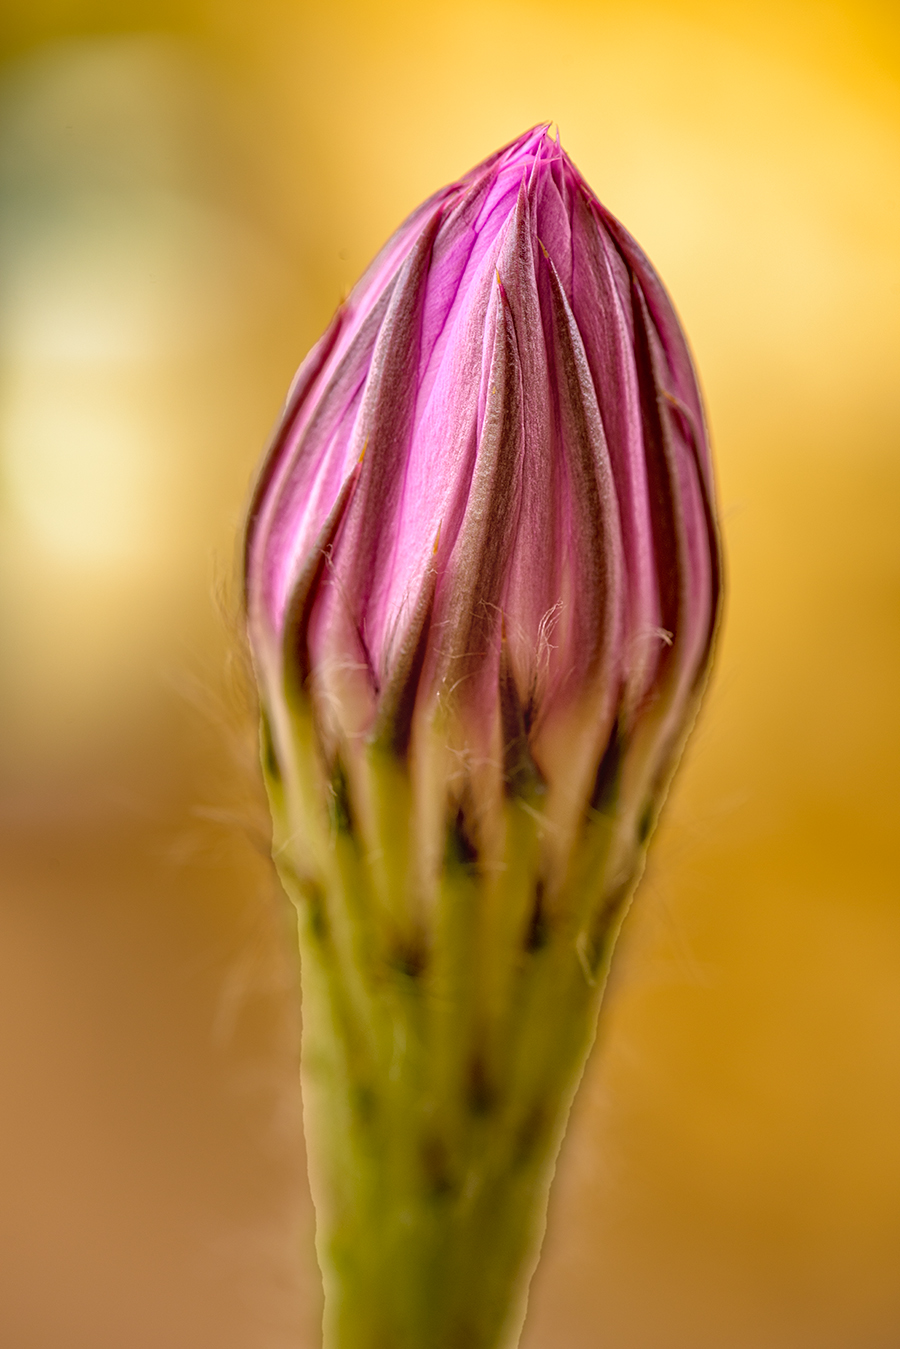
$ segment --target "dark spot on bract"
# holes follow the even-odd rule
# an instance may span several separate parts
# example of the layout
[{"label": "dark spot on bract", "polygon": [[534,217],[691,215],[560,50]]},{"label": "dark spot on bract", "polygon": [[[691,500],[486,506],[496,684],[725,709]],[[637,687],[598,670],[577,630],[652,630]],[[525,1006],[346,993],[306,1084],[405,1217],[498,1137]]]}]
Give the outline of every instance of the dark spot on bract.
[{"label": "dark spot on bract", "polygon": [[448,828],[446,855],[448,863],[466,866],[475,866],[478,861],[478,850],[467,827],[466,815],[460,805]]},{"label": "dark spot on bract", "polygon": [[349,785],[347,775],[341,760],[337,757],[332,771],[331,784],[331,799],[330,806],[332,819],[334,826],[338,831],[352,835],[354,831],[354,824],[350,798]]},{"label": "dark spot on bract", "polygon": [[261,756],[264,772],[267,778],[275,783],[280,783],[282,775],[275,748],[270,725],[267,717],[264,712],[261,717],[260,735],[261,739]]},{"label": "dark spot on bract", "polygon": [[352,1092],[352,1101],[356,1113],[363,1122],[369,1122],[373,1120],[377,1111],[377,1096],[372,1087],[365,1083],[354,1085]]},{"label": "dark spot on bract", "polygon": [[653,801],[647,803],[639,819],[637,832],[639,843],[643,845],[647,840],[653,827],[654,817]]},{"label": "dark spot on bract", "polygon": [[544,780],[532,756],[529,741],[529,734],[533,711],[531,705],[523,706],[520,701],[504,645],[501,660],[499,687],[501,719],[504,747],[504,779],[507,796],[529,796],[540,792],[544,786]]},{"label": "dark spot on bract", "polygon": [[618,720],[613,725],[607,746],[598,768],[590,801],[591,807],[597,811],[604,811],[612,805],[617,795],[623,751],[623,745]]},{"label": "dark spot on bract", "polygon": [[402,974],[412,979],[418,978],[425,970],[427,963],[427,952],[424,941],[420,938],[413,937],[396,945],[391,960],[392,967]]},{"label": "dark spot on bract", "polygon": [[516,1141],[516,1161],[520,1164],[526,1163],[536,1149],[540,1147],[547,1129],[548,1113],[543,1103],[538,1103],[528,1112],[519,1129]]},{"label": "dark spot on bract", "polygon": [[325,895],[323,888],[315,882],[307,880],[302,885],[303,896],[306,901],[307,916],[310,933],[317,942],[323,943],[328,939],[329,931]]},{"label": "dark spot on bract", "polygon": [[470,1061],[468,1075],[468,1100],[471,1111],[477,1115],[484,1115],[490,1112],[494,1104],[495,1098],[495,1093],[490,1081],[486,1064],[481,1054],[476,1053]]},{"label": "dark spot on bract", "polygon": [[539,878],[534,887],[532,910],[525,938],[525,950],[531,953],[537,952],[546,945],[548,938],[548,926],[544,906],[544,882]]},{"label": "dark spot on bract", "polygon": [[584,955],[585,960],[592,976],[596,976],[607,951],[610,934],[621,907],[631,889],[632,879],[628,878],[613,888],[605,897],[601,906],[595,915],[586,936]]},{"label": "dark spot on bract", "polygon": [[442,1139],[434,1134],[428,1134],[422,1139],[420,1147],[420,1158],[427,1188],[433,1196],[438,1197],[448,1194],[453,1188],[453,1184],[447,1148]]}]

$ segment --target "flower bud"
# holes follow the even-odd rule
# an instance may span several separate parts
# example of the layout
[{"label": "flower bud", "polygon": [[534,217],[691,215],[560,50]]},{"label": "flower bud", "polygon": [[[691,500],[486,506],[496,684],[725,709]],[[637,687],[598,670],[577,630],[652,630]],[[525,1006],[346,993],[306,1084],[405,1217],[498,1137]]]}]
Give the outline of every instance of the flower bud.
[{"label": "flower bud", "polygon": [[493,1345],[521,1316],[523,1275],[537,1248],[551,1166],[594,1027],[604,970],[653,825],[706,681],[719,603],[719,559],[711,467],[702,403],[687,346],[668,296],[643,253],[594,195],[559,145],[539,126],[427,201],[401,226],[363,276],[297,374],[254,495],[246,531],[246,604],[265,723],[265,759],[281,873],[302,914],[305,1088],[330,1333],[337,1345]]}]

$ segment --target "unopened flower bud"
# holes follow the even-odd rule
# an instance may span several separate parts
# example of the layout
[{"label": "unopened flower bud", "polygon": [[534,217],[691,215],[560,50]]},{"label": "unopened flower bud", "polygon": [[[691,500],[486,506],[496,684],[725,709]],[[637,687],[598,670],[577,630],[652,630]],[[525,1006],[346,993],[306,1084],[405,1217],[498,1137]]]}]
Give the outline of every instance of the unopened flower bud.
[{"label": "unopened flower bud", "polygon": [[701,399],[686,342],[666,292],[641,250],[595,196],[557,143],[539,126],[414,211],[370,266],[298,373],[254,496],[247,527],[245,600],[264,716],[266,770],[276,827],[276,861],[301,914],[307,1119],[332,1345],[410,1349],[495,1346],[521,1314],[524,1273],[536,1255],[552,1164],[593,1031],[606,962],[658,811],[706,682],[719,603],[719,559],[711,467]]}]

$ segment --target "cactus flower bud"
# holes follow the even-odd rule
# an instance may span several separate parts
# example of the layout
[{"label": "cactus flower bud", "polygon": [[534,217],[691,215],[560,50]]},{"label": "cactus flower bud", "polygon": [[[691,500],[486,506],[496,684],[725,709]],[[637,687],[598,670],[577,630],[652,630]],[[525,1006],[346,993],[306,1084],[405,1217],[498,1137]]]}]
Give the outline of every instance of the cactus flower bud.
[{"label": "cactus flower bud", "polygon": [[607,961],[651,831],[706,682],[719,603],[719,559],[711,467],[701,399],[685,340],[667,294],[642,251],[596,198],[560,146],[539,126],[421,205],[383,248],[299,370],[254,494],[246,530],[246,609],[263,710],[264,763],[275,824],[275,861],[300,914],[304,1011],[304,1097],[320,1257],[326,1282],[326,1343],[336,1349],[487,1349],[516,1334],[542,1229],[552,1166],[593,1033]]}]

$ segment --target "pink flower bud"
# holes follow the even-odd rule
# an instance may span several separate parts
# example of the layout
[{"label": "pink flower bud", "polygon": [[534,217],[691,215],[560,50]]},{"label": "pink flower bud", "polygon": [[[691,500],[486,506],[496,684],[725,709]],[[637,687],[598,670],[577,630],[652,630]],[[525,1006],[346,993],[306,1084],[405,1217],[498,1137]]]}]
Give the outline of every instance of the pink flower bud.
[{"label": "pink flower bud", "polygon": [[685,339],[661,283],[637,244],[602,206],[559,145],[539,126],[415,210],[374,261],[299,371],[257,488],[247,529],[247,599],[251,636],[268,704],[303,689],[316,699],[326,758],[348,737],[382,737],[403,757],[439,708],[461,765],[457,795],[463,799],[465,769],[502,762],[507,791],[526,773],[544,784],[549,812],[570,832],[595,793],[598,768],[620,763],[643,722],[653,722],[647,791],[668,775],[706,674],[717,611],[719,569],[710,460],[701,400]]},{"label": "pink flower bud", "polygon": [[529,1263],[535,1259],[554,1156],[594,1029],[607,961],[650,834],[706,681],[719,605],[719,556],[711,467],[702,403],[687,346],[668,296],[641,250],[594,195],[563,151],[539,126],[421,205],[383,248],[299,370],[252,500],[246,539],[246,605],[264,718],[264,760],[275,825],[275,860],[302,917],[305,1118],[326,1292],[326,1344],[343,1349],[493,1348],[521,1320]]}]

